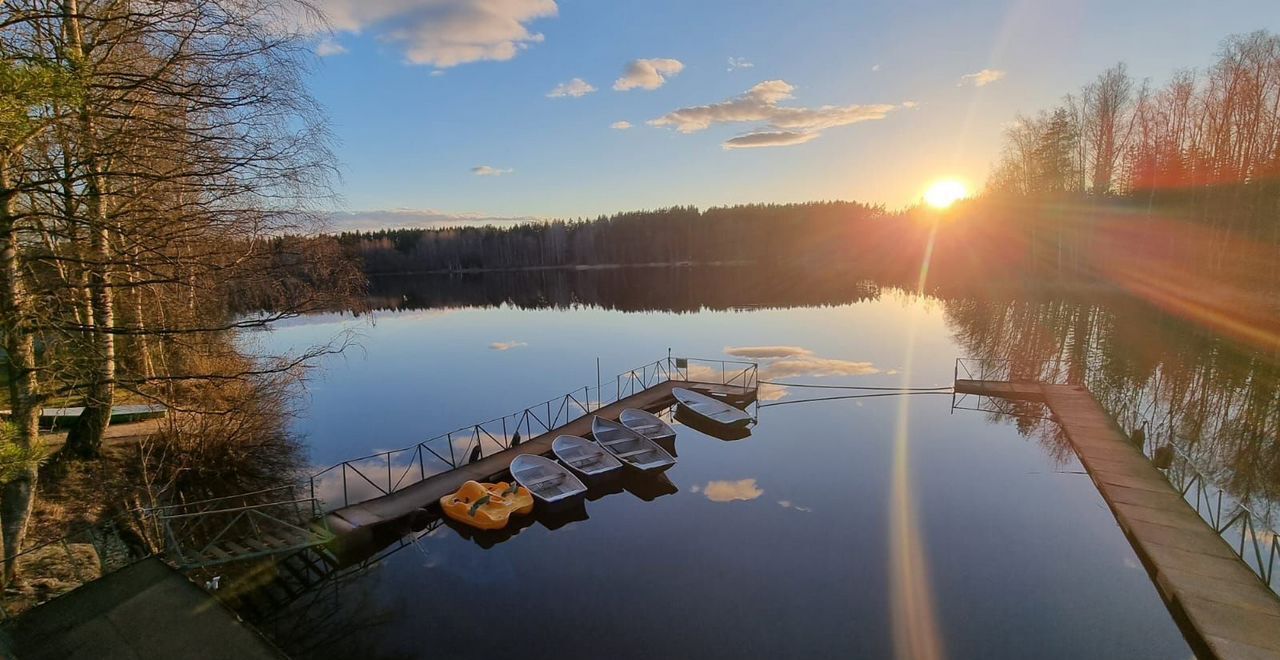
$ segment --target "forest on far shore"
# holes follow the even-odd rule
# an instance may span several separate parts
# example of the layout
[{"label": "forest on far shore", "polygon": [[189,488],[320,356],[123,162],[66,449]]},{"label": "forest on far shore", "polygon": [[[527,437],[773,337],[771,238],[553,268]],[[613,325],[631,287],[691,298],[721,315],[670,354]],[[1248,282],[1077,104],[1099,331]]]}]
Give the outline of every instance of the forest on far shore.
[{"label": "forest on far shore", "polygon": [[927,254],[930,271],[948,278],[1051,277],[1133,277],[1144,271],[1183,285],[1191,272],[1205,282],[1248,291],[1275,291],[1280,282],[1280,36],[1260,31],[1225,38],[1213,64],[1202,70],[1182,70],[1161,86],[1134,78],[1123,64],[1114,66],[1049,109],[1015,119],[1006,130],[1003,149],[982,194],[941,213],[921,206],[891,213],[881,206],[840,201],[699,208],[683,206],[574,221],[559,220],[508,227],[479,226],[438,229],[395,229],[340,233],[337,242],[371,274],[682,263],[857,264],[869,272],[919,269]]}]

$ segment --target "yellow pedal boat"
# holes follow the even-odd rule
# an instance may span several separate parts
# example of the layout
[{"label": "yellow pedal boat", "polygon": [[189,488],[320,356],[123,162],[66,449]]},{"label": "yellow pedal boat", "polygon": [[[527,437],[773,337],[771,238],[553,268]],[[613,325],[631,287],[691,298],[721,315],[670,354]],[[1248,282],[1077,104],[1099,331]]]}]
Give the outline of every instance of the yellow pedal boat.
[{"label": "yellow pedal boat", "polygon": [[534,504],[532,494],[525,488],[515,483],[500,482],[492,484],[468,481],[459,490],[440,499],[439,503],[445,515],[454,520],[480,529],[489,530],[501,529],[507,525],[511,515],[523,515],[532,511]]}]

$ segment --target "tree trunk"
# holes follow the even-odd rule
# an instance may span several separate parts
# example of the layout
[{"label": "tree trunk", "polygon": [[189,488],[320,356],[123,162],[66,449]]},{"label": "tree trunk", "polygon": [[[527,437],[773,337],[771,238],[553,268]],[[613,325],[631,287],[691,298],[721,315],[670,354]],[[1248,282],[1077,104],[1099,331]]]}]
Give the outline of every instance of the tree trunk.
[{"label": "tree trunk", "polygon": [[[68,436],[65,450],[78,457],[93,458],[99,455],[103,437],[108,426],[114,401],[115,379],[115,357],[113,293],[110,275],[111,254],[110,231],[104,206],[105,183],[98,157],[96,128],[88,106],[82,102],[78,112],[85,167],[88,171],[85,194],[89,229],[89,247],[86,261],[93,329],[92,346],[84,410]],[[88,57],[80,24],[77,0],[66,0],[63,8],[77,67],[87,66]]]},{"label": "tree trunk", "polygon": [[[39,441],[38,430],[39,399],[36,375],[36,355],[34,337],[31,331],[30,301],[23,286],[20,262],[19,239],[13,216],[14,191],[9,178],[7,158],[0,158],[0,325],[8,358],[6,368],[8,372],[11,415],[10,420],[16,431],[14,441],[24,449],[34,450]],[[3,546],[5,559],[4,580],[6,584],[15,577],[14,557],[21,549],[34,501],[36,481],[35,465],[30,465],[22,474],[0,488],[0,529],[3,533]]]},{"label": "tree trunk", "polygon": [[37,467],[33,464],[25,467],[23,473],[0,487],[0,518],[3,522],[4,570],[4,581],[6,585],[12,583],[17,576],[16,556],[20,551],[26,534],[34,504],[38,473]]}]

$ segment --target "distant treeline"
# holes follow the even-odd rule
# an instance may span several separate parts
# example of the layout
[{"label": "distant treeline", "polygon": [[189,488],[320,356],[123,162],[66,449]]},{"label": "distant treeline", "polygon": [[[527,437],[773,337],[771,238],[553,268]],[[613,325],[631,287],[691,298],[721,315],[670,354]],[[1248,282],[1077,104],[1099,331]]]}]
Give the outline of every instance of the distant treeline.
[{"label": "distant treeline", "polygon": [[749,205],[700,210],[691,206],[605,215],[593,221],[555,221],[500,228],[487,226],[440,229],[394,229],[340,234],[339,241],[349,253],[360,258],[367,274],[541,267],[691,263],[751,262],[814,258],[815,254],[826,256],[837,244],[846,243],[870,224],[885,221],[884,209],[852,202],[823,202],[799,204]]},{"label": "distant treeline", "polygon": [[754,264],[786,278],[787,266],[826,268],[903,286],[971,285],[1014,278],[1027,281],[1090,280],[1152,298],[1173,310],[1232,319],[1222,331],[1271,346],[1280,342],[1273,330],[1280,292],[1280,37],[1264,31],[1226,38],[1216,63],[1202,71],[1182,71],[1163,87],[1132,79],[1123,65],[1113,67],[1045,113],[1018,119],[1007,131],[1004,150],[983,194],[941,213],[921,206],[897,212],[851,201],[697,208],[685,207],[623,213],[588,221],[557,221],[502,228],[401,229],[341,234],[337,243],[371,275],[654,264]]}]

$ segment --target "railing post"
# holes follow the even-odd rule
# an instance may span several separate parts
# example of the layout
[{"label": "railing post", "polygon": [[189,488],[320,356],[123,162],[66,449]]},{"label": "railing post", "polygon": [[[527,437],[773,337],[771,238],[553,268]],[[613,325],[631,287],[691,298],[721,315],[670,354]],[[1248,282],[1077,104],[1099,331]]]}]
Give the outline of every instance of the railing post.
[{"label": "railing post", "polygon": [[342,479],[343,485],[344,507],[350,506],[348,493],[347,478],[346,474],[347,468],[347,464],[345,461],[342,465]]}]

